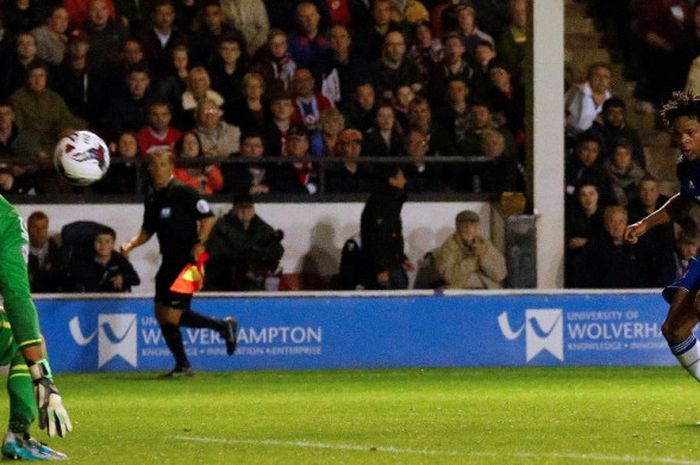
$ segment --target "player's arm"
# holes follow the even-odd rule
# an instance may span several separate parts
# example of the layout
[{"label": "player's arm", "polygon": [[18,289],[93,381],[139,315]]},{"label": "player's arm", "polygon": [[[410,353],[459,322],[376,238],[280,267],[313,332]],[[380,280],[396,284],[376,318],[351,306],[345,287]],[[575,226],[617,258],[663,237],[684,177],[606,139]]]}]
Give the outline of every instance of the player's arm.
[{"label": "player's arm", "polygon": [[676,221],[686,215],[691,208],[693,200],[689,197],[677,194],[672,197],[661,207],[646,217],[637,222],[627,226],[624,233],[624,237],[627,242],[636,243],[640,237],[653,227],[667,223],[671,221]]},{"label": "player's arm", "polygon": [[142,228],[140,228],[136,235],[126,242],[122,244],[120,248],[120,252],[124,257],[128,257],[129,253],[134,249],[149,241],[153,234],[154,233],[149,232]]}]

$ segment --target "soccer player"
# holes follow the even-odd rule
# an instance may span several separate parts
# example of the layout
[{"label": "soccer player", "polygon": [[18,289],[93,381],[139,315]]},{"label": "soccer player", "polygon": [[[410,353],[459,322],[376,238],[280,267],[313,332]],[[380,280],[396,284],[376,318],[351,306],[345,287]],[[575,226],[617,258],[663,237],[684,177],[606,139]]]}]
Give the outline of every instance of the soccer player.
[{"label": "soccer player", "polygon": [[0,313],[0,365],[10,364],[7,388],[10,399],[10,410],[9,429],[2,446],[2,456],[14,460],[59,460],[68,459],[65,454],[55,451],[32,438],[29,433],[29,428],[38,415],[40,429],[45,429],[50,437],[57,435],[63,437],[73,429],[58,390],[54,384],[52,374],[43,345],[36,309],[31,297],[27,270],[28,246],[28,234],[25,224],[12,205],[0,196],[0,290],[5,308]]},{"label": "soccer player", "polygon": [[[660,113],[666,124],[670,125],[681,151],[677,164],[677,173],[680,183],[680,192],[671,197],[665,204],[641,220],[626,227],[624,235],[625,240],[634,243],[651,228],[684,217],[694,202],[700,204],[700,96],[687,92],[675,92],[670,100],[663,108]],[[692,330],[698,322],[698,312],[700,308],[700,295],[696,294],[700,287],[700,261],[697,257],[691,260],[687,271],[682,277],[665,288],[662,295],[670,305],[666,318],[662,326],[662,332],[667,341],[672,352],[681,364],[695,379],[700,380],[700,347]]]},{"label": "soccer player", "polygon": [[169,377],[192,376],[193,372],[184,348],[180,327],[207,328],[217,330],[226,343],[227,354],[234,355],[237,339],[237,321],[230,316],[220,321],[190,310],[191,295],[170,291],[171,286],[185,266],[198,259],[205,250],[204,245],[216,220],[208,203],[192,188],[175,179],[173,175],[174,168],[170,153],[159,150],[149,155],[148,170],[153,182],[153,189],[146,197],[142,226],[133,238],[121,246],[121,253],[127,257],[131,250],[147,242],[156,233],[163,259],[156,276],[155,313],[168,348],[173,354],[176,364],[174,369],[164,376]]}]

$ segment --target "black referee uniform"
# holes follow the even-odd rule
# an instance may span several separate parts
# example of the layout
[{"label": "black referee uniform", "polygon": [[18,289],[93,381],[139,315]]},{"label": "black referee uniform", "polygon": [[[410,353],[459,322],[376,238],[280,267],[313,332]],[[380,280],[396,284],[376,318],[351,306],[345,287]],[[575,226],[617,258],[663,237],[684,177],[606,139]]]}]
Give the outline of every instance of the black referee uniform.
[{"label": "black referee uniform", "polygon": [[146,197],[144,215],[142,228],[148,233],[157,235],[162,259],[162,263],[156,276],[156,287],[155,302],[177,309],[188,309],[191,301],[191,295],[171,292],[170,287],[184,267],[193,260],[191,253],[193,246],[199,241],[198,234],[198,220],[213,216],[208,202],[204,199],[192,188],[173,178],[166,187],[153,191]]}]

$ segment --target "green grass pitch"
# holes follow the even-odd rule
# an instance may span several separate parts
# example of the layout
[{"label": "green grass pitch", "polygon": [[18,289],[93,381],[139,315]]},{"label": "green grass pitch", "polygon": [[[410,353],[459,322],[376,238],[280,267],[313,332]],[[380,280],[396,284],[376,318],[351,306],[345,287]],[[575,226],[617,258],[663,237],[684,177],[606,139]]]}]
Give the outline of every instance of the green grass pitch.
[{"label": "green grass pitch", "polygon": [[[72,464],[159,464],[317,464],[330,465],[377,464],[651,464],[700,465],[700,386],[679,368],[623,368],[427,369],[328,371],[199,373],[191,379],[158,380],[155,373],[60,375],[56,378],[74,423],[75,430],[68,438],[48,440],[50,445],[69,454]],[[44,441],[46,435],[35,430],[35,435]]]}]

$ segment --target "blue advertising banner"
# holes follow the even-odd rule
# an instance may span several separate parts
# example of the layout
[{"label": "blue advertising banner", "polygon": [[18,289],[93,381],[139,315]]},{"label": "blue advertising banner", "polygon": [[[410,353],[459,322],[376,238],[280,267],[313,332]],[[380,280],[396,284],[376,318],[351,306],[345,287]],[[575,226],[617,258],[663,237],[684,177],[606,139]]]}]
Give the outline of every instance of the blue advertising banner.
[{"label": "blue advertising banner", "polygon": [[[227,357],[223,341],[214,330],[182,328],[186,350],[195,369],[202,370],[309,369],[368,367],[410,367],[505,366],[668,365],[676,363],[659,331],[667,308],[658,294],[632,293],[628,294],[544,294],[393,296],[339,296],[242,298],[197,296],[193,302],[197,311],[217,317],[232,315],[239,319],[239,347],[234,357]],[[120,299],[49,299],[36,301],[54,369],[66,372],[148,370],[171,369],[173,362],[152,311],[152,300],[145,298]]]}]

